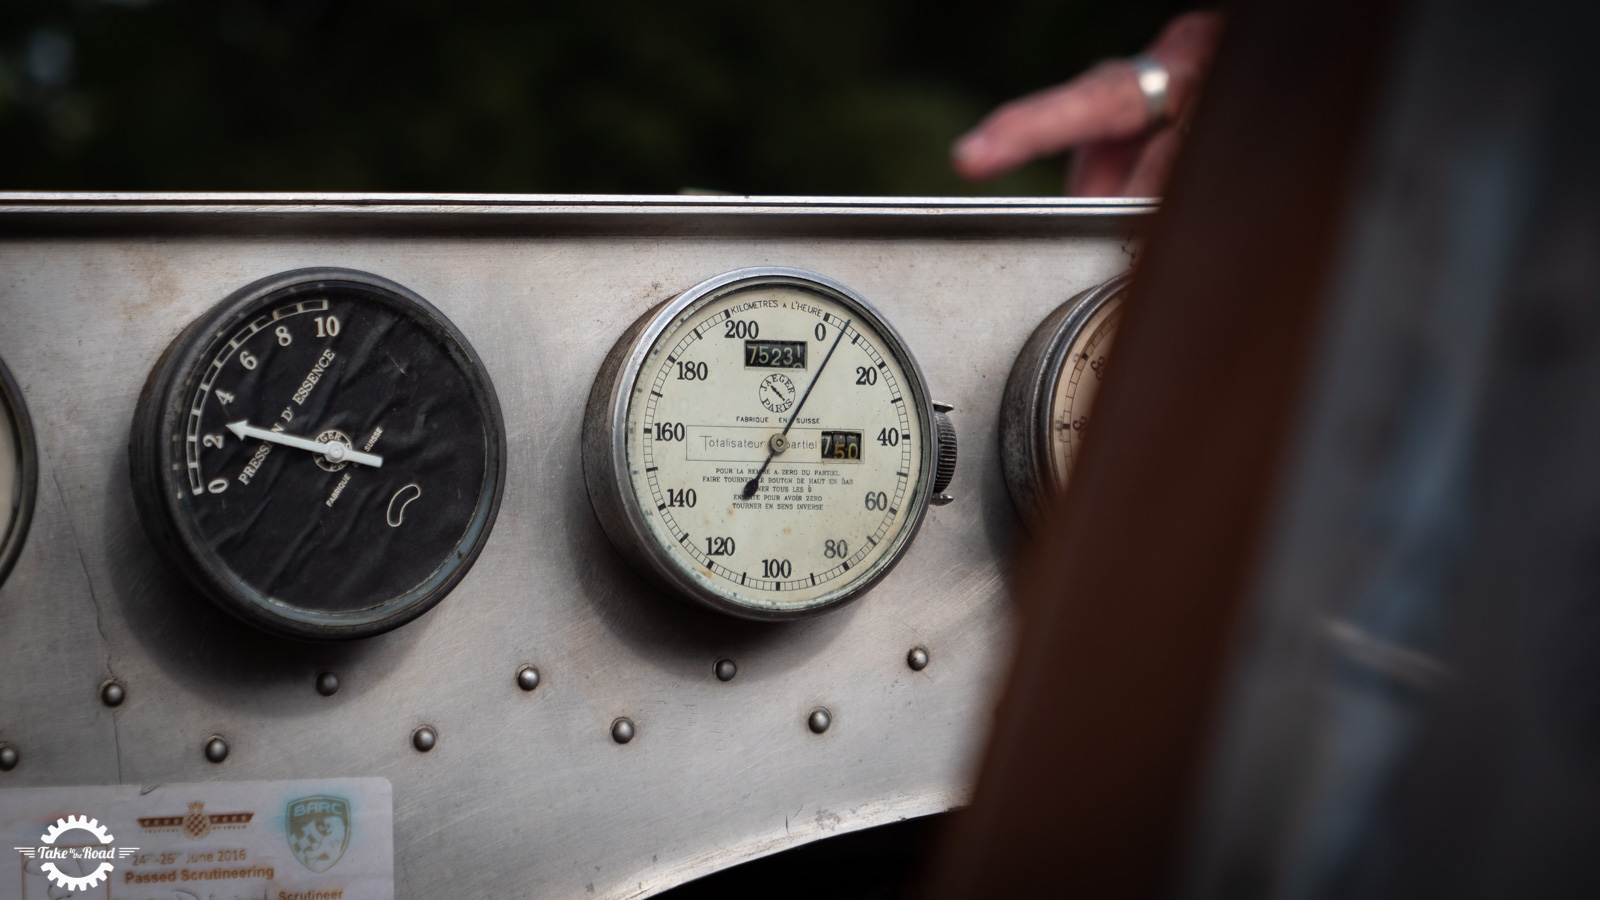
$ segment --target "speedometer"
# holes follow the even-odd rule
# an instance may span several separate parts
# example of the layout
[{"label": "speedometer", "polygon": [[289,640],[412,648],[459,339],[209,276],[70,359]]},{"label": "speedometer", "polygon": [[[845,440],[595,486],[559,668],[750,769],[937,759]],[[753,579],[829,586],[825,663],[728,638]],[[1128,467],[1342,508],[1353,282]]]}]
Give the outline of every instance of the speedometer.
[{"label": "speedometer", "polygon": [[1121,315],[1122,301],[1131,276],[1123,274],[1067,300],[1040,324],[1022,348],[1008,379],[1001,411],[1001,451],[1007,485],[1014,502],[1026,521],[1036,521],[1054,498],[1065,491],[1088,428],[1093,401],[1107,370],[1110,349]]},{"label": "speedometer", "polygon": [[921,372],[905,343],[870,304],[848,288],[822,276],[793,268],[740,269],[709,280],[645,314],[620,338],[594,385],[585,419],[584,467],[591,500],[609,538],[636,568],[675,594],[739,617],[776,620],[816,614],[849,602],[883,578],[906,551],[931,502],[938,502],[955,469],[955,432],[942,407],[936,410]]},{"label": "speedometer", "polygon": [[132,431],[130,457],[137,511],[159,549],[206,595],[236,617],[275,633],[305,639],[353,638],[384,632],[412,620],[439,602],[473,565],[494,523],[505,479],[505,438],[500,408],[486,371],[463,334],[434,307],[405,287],[373,275],[342,268],[287,272],[244,287],[185,328],[158,362],[141,395]]}]

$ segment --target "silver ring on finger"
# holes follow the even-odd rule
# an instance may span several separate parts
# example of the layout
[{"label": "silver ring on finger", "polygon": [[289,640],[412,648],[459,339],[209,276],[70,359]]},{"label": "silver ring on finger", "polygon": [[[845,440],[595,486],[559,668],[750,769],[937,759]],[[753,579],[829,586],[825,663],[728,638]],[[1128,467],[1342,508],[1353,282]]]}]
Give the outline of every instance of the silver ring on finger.
[{"label": "silver ring on finger", "polygon": [[1159,62],[1150,56],[1141,54],[1127,59],[1128,63],[1133,69],[1139,89],[1144,97],[1151,127],[1159,126],[1168,120],[1169,108],[1169,88],[1171,77],[1169,70]]}]

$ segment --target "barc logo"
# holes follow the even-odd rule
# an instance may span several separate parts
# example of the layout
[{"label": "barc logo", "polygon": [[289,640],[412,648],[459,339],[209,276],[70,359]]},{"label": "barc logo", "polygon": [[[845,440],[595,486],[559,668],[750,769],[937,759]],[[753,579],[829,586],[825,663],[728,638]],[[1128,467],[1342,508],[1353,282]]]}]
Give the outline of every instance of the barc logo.
[{"label": "barc logo", "polygon": [[349,844],[351,827],[350,804],[346,799],[323,795],[291,800],[286,811],[286,819],[289,847],[297,859],[312,872],[320,874],[333,867],[342,857]]},{"label": "barc logo", "polygon": [[[122,859],[137,853],[138,847],[113,847],[114,836],[94,818],[69,815],[56,821],[41,837],[42,846],[13,848],[31,860],[46,860],[39,864],[39,870],[60,888],[72,891],[82,891],[101,884],[115,868],[110,860]],[[99,845],[56,845],[61,834],[77,830],[93,836]],[[61,871],[57,863],[80,872],[77,876],[69,875]],[[91,865],[96,865],[92,872],[82,874]]]}]

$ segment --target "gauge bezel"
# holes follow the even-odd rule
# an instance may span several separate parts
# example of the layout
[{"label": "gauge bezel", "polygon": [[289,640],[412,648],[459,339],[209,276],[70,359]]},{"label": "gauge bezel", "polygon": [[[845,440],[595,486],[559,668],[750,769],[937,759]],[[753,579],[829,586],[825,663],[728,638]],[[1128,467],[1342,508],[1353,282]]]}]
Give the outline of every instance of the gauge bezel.
[{"label": "gauge bezel", "polygon": [[1084,327],[1103,306],[1121,297],[1131,281],[1132,272],[1125,272],[1067,299],[1038,325],[1019,353],[1009,375],[1002,401],[1000,422],[1001,456],[1008,491],[1023,520],[1031,525],[1045,513],[1065,473],[1057,473],[1051,439],[1054,396],[1068,361],[1067,357]]},{"label": "gauge bezel", "polygon": [[[926,516],[936,475],[937,436],[927,379],[903,338],[869,301],[840,282],[809,270],[787,267],[748,267],[717,275],[648,310],[623,333],[606,358],[592,388],[585,413],[582,444],[585,481],[594,511],[605,533],[626,561],[655,585],[680,598],[735,617],[763,621],[788,621],[816,616],[851,603],[882,581],[904,556]],[[738,602],[732,589],[720,589],[685,570],[651,533],[631,481],[628,460],[630,402],[650,351],[676,320],[693,307],[711,304],[731,293],[768,284],[790,285],[822,294],[856,311],[882,339],[885,351],[894,355],[910,382],[907,392],[918,413],[921,467],[919,480],[911,492],[905,523],[877,563],[835,589],[802,606],[780,609]]]},{"label": "gauge bezel", "polygon": [[17,483],[13,507],[10,511],[6,530],[0,540],[0,587],[5,583],[17,560],[25,543],[35,508],[39,470],[34,428],[20,387],[3,361],[0,361],[0,400],[11,420],[15,441]]},{"label": "gauge bezel", "polygon": [[[188,325],[169,345],[155,365],[139,397],[130,438],[130,462],[136,508],[147,533],[163,555],[209,599],[239,620],[284,637],[305,640],[342,640],[368,637],[400,627],[432,609],[462,580],[478,558],[496,522],[506,482],[506,429],[498,398],[486,367],[464,334],[434,306],[411,289],[380,276],[352,269],[322,267],[298,269],[272,275],[239,288]],[[484,485],[464,534],[439,568],[409,591],[372,607],[340,613],[314,611],[275,600],[242,581],[207,545],[187,508],[191,499],[184,473],[173,471],[182,449],[175,436],[182,433],[190,396],[219,346],[266,307],[285,302],[295,295],[331,289],[363,293],[369,301],[388,304],[418,322],[440,342],[464,373],[488,429]]]}]

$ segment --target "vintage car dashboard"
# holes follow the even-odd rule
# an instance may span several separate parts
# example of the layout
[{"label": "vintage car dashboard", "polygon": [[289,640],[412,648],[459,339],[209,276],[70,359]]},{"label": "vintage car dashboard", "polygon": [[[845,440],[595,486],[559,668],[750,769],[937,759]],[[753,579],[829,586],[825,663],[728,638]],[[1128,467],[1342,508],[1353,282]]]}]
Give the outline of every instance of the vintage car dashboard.
[{"label": "vintage car dashboard", "polygon": [[[221,896],[246,895],[637,897],[802,842],[962,805],[1009,658],[1009,567],[1032,514],[1066,478],[1108,350],[1140,220],[1153,208],[1145,201],[571,197],[0,194],[0,739],[0,843],[22,854],[0,865],[0,897],[45,895],[51,883],[133,897],[200,895],[189,874]],[[44,868],[43,828],[94,831],[68,814],[119,820],[115,870]],[[295,834],[315,826],[334,849],[314,858]]]}]

